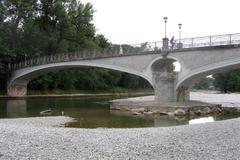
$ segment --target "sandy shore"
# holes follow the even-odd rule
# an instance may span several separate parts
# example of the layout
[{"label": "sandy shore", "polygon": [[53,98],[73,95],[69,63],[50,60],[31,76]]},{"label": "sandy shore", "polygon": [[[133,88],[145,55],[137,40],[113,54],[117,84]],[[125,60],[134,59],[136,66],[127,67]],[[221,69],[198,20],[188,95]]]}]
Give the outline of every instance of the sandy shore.
[{"label": "sandy shore", "polygon": [[66,117],[48,117],[46,118],[3,119],[0,120],[0,160],[25,159],[60,159],[64,160],[81,159],[161,159],[199,159],[203,160],[208,159],[214,159],[219,160],[224,159],[239,159],[240,155],[240,119],[236,119],[205,124],[181,126],[175,127],[151,128],[129,129],[81,129],[71,128],[49,127],[52,126],[58,126],[73,119]]}]

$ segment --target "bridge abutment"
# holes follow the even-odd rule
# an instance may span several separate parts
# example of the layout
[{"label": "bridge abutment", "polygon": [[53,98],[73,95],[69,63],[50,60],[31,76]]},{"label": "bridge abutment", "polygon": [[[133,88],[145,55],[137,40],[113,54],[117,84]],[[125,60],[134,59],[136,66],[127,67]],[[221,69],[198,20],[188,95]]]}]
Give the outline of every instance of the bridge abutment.
[{"label": "bridge abutment", "polygon": [[27,84],[9,84],[7,87],[7,94],[12,97],[21,97],[26,96],[27,92]]}]

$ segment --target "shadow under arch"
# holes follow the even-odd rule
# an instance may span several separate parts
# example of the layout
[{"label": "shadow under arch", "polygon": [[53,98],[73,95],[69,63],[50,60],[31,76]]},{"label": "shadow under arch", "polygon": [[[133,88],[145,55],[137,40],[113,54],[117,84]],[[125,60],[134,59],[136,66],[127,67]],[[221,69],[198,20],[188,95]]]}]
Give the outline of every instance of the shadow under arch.
[{"label": "shadow under arch", "polygon": [[[168,64],[172,64],[174,68],[175,73],[176,72],[181,72],[182,70],[182,66],[181,68],[182,64],[181,66],[182,63],[178,58],[170,56],[165,57],[167,58],[163,57],[159,57],[153,60],[149,65],[149,66],[151,70],[151,71],[163,66],[164,65],[159,63],[164,63],[162,62],[167,61]],[[157,67],[158,66],[160,67]]]}]

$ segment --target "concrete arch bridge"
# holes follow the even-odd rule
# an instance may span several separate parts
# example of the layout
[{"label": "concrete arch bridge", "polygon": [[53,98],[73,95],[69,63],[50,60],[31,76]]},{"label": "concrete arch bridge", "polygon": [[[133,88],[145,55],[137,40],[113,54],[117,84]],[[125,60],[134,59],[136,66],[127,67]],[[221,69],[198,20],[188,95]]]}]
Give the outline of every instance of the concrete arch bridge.
[{"label": "concrete arch bridge", "polygon": [[[54,55],[39,57],[18,63],[14,63],[9,66],[11,69],[11,74],[8,81],[7,90],[8,96],[25,96],[27,93],[27,85],[29,81],[45,73],[56,70],[81,66],[87,66],[98,67],[120,71],[140,76],[147,80],[153,87],[155,92],[155,100],[160,101],[175,101],[177,96],[177,92],[179,88],[185,88],[185,99],[188,99],[188,87],[200,79],[208,75],[225,71],[232,69],[240,68],[240,34],[227,34],[229,35],[224,35],[201,37],[177,40],[177,46],[168,46],[168,39],[164,38],[162,42],[157,42],[145,43],[134,45],[121,45],[116,49],[110,49],[102,51],[86,51],[75,53],[58,54]],[[170,66],[176,61],[180,64],[181,68],[179,72],[172,71]]]}]

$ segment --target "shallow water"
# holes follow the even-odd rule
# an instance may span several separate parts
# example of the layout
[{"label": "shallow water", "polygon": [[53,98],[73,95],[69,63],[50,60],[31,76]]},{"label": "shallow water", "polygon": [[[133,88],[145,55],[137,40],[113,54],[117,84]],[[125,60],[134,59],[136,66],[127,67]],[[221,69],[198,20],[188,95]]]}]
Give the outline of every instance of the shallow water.
[{"label": "shallow water", "polygon": [[[43,115],[46,116],[58,116],[64,114],[64,115],[72,117],[76,119],[76,122],[66,124],[66,127],[89,128],[127,128],[146,127],[173,126],[178,125],[189,124],[189,120],[194,119],[193,117],[174,117],[154,115],[154,116],[147,115],[135,116],[129,113],[125,113],[117,111],[111,111],[108,101],[120,97],[97,97],[93,98],[79,97],[67,97],[63,98],[42,98],[20,99],[0,99],[0,118],[11,118],[32,117],[36,117],[43,116],[39,112],[46,110],[51,109],[52,113],[49,115]],[[223,115],[219,116],[212,116],[213,121],[239,117],[237,115]]]}]

